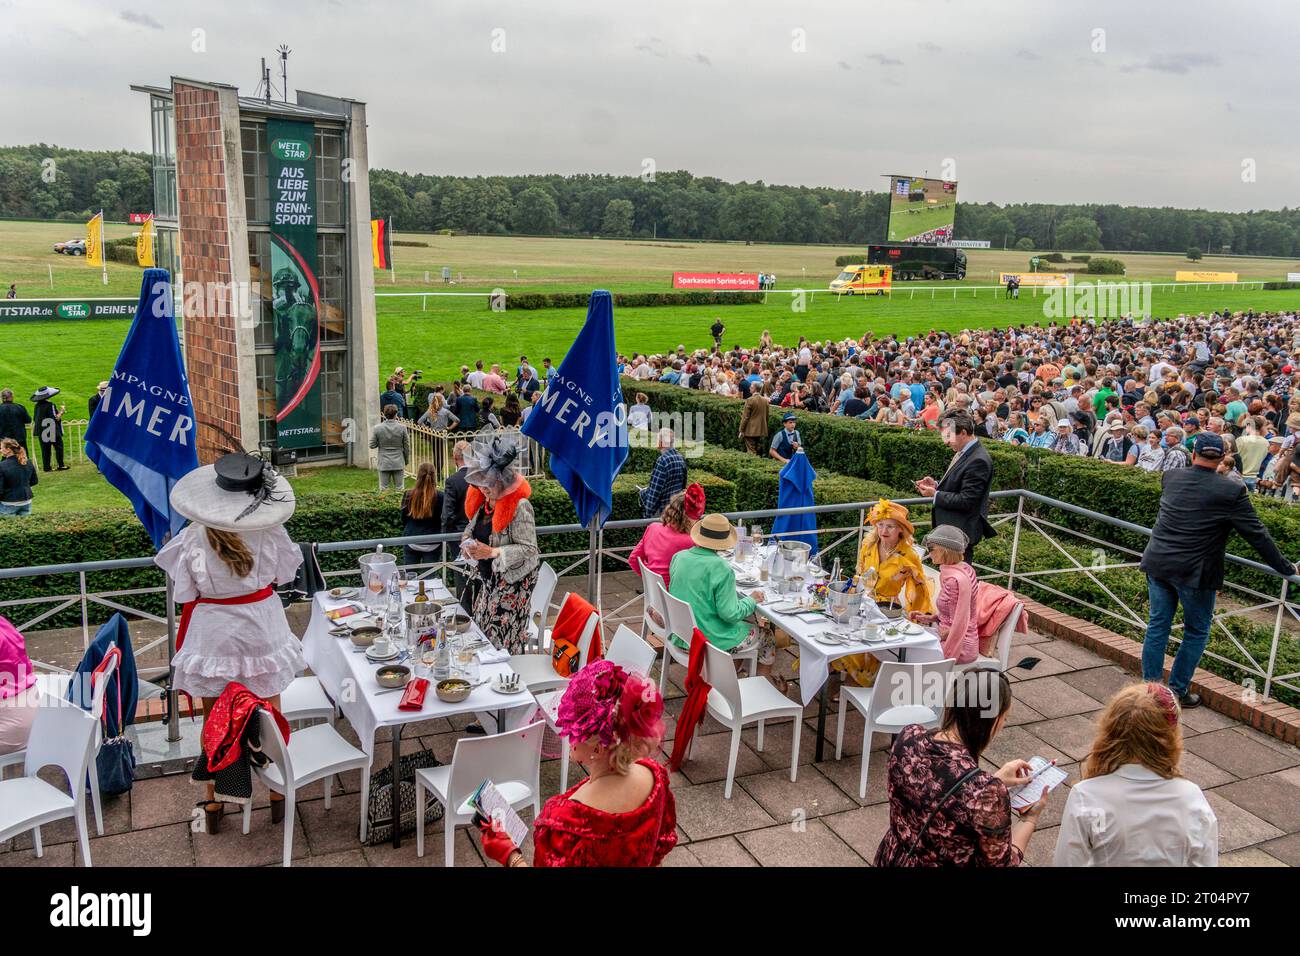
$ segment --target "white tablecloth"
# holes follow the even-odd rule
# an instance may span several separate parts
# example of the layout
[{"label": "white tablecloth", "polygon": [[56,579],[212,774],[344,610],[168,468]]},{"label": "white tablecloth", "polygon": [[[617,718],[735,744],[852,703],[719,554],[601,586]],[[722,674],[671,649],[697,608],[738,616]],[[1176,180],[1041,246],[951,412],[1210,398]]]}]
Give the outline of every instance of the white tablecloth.
[{"label": "white tablecloth", "polygon": [[[899,636],[884,643],[855,643],[848,645],[826,645],[815,641],[816,635],[826,631],[849,633],[851,628],[835,624],[829,616],[821,615],[800,616],[775,612],[772,607],[793,601],[797,596],[778,596],[772,581],[749,587],[738,587],[740,594],[746,595],[755,590],[763,590],[767,600],[758,606],[757,613],[791,636],[799,647],[799,683],[802,703],[806,705],[812,701],[828,679],[831,661],[851,655],[867,653],[880,657],[897,657],[900,651],[907,651],[908,663],[942,660],[941,644],[935,632],[920,625],[912,625],[919,633]],[[872,604],[867,604],[868,615],[861,621],[883,624],[889,619]],[[753,566],[746,570],[733,562],[732,567],[740,574],[748,569],[752,574]],[[854,627],[860,630],[861,624],[855,621]]]},{"label": "white tablecloth", "polygon": [[[422,709],[418,711],[399,710],[398,705],[403,696],[401,691],[385,691],[377,682],[374,675],[380,665],[369,663],[364,653],[357,652],[347,636],[335,637],[329,633],[333,625],[324,615],[325,611],[348,603],[331,599],[326,591],[315,596],[311,619],[303,640],[304,656],[330,697],[334,699],[356,732],[366,754],[373,754],[377,728],[467,713],[494,713],[501,710],[532,709],[537,705],[528,693],[510,696],[499,694],[486,683],[474,689],[465,701],[452,704],[440,700],[430,686]],[[481,664],[481,679],[511,673],[509,663]],[[449,594],[438,581],[429,596],[448,599]],[[472,624],[471,632],[482,640],[483,634]],[[414,598],[413,590],[408,596],[408,602]]]}]

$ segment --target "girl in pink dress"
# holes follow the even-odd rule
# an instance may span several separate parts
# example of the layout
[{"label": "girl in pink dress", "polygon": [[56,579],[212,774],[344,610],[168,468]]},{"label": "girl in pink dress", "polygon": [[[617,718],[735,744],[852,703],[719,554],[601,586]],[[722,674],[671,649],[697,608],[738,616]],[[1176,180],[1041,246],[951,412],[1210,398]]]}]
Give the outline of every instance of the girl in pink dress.
[{"label": "girl in pink dress", "polygon": [[932,530],[923,540],[930,562],[940,568],[940,585],[936,601],[937,615],[916,612],[909,616],[919,624],[937,624],[944,657],[954,659],[957,664],[969,664],[977,659],[979,651],[978,614],[976,607],[977,576],[974,568],[963,559],[968,540],[961,528],[950,525],[940,525]]}]

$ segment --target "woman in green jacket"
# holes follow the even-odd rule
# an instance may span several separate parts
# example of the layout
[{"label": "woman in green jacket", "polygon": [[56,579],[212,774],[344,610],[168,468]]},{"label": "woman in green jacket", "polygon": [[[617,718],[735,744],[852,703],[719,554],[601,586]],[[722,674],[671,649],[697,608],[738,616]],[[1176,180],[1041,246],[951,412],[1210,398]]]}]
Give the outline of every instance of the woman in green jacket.
[{"label": "woman in green jacket", "polygon": [[[758,647],[758,674],[771,678],[776,655],[775,639],[771,629],[749,621],[764,593],[756,589],[744,598],[738,595],[734,569],[719,552],[735,547],[736,531],[723,515],[710,513],[696,523],[690,533],[695,546],[675,554],[670,565],[669,594],[691,605],[697,627],[713,645],[732,654]],[[690,635],[674,635],[680,646],[689,646]],[[784,679],[774,679],[774,683],[784,692]]]}]

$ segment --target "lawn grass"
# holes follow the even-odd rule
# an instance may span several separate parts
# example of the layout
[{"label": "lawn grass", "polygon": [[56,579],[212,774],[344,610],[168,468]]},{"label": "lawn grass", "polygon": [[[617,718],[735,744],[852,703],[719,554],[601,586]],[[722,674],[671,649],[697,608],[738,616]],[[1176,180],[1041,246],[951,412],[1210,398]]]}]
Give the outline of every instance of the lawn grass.
[{"label": "lawn grass", "polygon": [[[109,484],[89,462],[69,460],[69,471],[40,472],[38,483],[33,490],[33,514],[101,510],[131,511],[130,503],[119,491]],[[365,469],[337,466],[300,469],[297,477],[289,479],[297,496],[357,491],[375,491],[378,486],[376,473]],[[398,492],[394,491],[394,508],[399,504]],[[39,453],[35,464],[40,468]]]}]

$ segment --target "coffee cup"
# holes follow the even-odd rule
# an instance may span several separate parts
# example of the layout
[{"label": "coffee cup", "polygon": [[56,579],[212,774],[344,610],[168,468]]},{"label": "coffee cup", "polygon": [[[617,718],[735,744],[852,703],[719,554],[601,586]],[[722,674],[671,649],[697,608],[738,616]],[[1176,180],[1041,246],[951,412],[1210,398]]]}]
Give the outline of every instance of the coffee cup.
[{"label": "coffee cup", "polygon": [[385,637],[380,637],[373,642],[371,646],[371,655],[378,657],[385,657],[391,654],[393,650],[393,645],[389,639]]}]

